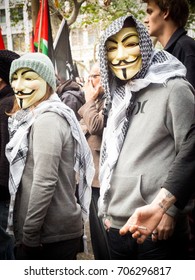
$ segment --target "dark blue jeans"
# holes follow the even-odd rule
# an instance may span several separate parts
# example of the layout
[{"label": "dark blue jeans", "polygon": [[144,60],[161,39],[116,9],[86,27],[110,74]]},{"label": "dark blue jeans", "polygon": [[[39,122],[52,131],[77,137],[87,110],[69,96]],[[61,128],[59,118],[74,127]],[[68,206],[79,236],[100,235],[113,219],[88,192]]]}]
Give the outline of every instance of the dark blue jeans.
[{"label": "dark blue jeans", "polygon": [[21,245],[16,246],[15,249],[15,258],[18,260],[76,260],[77,254],[79,251],[82,237],[77,238],[53,243],[42,244],[42,247],[38,247],[32,248],[29,247],[25,248],[25,246]]},{"label": "dark blue jeans", "polygon": [[165,260],[188,259],[188,241],[189,243],[188,235],[184,235],[180,237],[178,236],[174,236],[168,240],[160,240],[156,242],[152,241],[151,237],[148,237],[143,244],[137,244],[136,239],[132,239],[131,233],[121,236],[118,229],[111,228],[108,232],[108,240],[110,248],[111,259],[116,260]]},{"label": "dark blue jeans", "polygon": [[13,238],[9,236],[6,232],[7,225],[7,221],[9,208],[9,201],[0,201],[0,260],[13,260],[14,258],[14,243]]},{"label": "dark blue jeans", "polygon": [[13,251],[14,245],[12,237],[9,236],[1,226],[0,227],[0,260],[13,260],[14,258],[14,249]]},{"label": "dark blue jeans", "polygon": [[7,227],[7,223],[9,208],[9,201],[0,201],[0,225],[5,231]]},{"label": "dark blue jeans", "polygon": [[98,216],[98,202],[100,189],[95,187],[92,187],[92,198],[90,206],[90,213],[89,217],[90,227],[91,241],[95,260],[109,260],[110,258],[108,242],[106,232],[101,219]]}]

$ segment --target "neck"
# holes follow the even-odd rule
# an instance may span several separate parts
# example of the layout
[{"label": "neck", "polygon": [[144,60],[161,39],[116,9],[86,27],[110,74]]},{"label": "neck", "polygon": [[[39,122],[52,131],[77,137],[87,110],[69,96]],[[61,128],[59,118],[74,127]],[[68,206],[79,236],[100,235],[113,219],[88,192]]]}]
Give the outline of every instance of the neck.
[{"label": "neck", "polygon": [[178,27],[173,24],[168,23],[170,24],[166,26],[168,27],[166,28],[165,28],[163,33],[159,35],[158,39],[157,37],[158,40],[161,44],[163,48],[165,47],[170,39],[174,33],[178,28]]}]

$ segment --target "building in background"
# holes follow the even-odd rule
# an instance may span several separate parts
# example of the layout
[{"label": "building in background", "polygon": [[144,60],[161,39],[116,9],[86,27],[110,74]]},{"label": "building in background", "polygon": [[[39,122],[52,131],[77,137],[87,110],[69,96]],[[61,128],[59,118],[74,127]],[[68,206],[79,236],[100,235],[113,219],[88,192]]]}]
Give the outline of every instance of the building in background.
[{"label": "building in background", "polygon": [[29,5],[27,0],[17,0],[13,1],[7,0],[0,0],[0,24],[2,31],[3,38],[6,49],[12,50],[20,54],[27,52],[30,48],[31,37],[32,29],[32,25],[31,16],[31,10],[29,9]]},{"label": "building in background", "polygon": [[[20,55],[31,50],[32,25],[31,8],[30,1],[26,0],[0,0],[0,26],[2,30],[2,34],[5,46],[6,49],[12,50],[16,52]],[[76,63],[78,71],[80,76],[86,78],[89,70],[97,57],[96,52],[96,45],[98,42],[98,37],[99,31],[91,27],[79,29],[76,28],[70,30],[70,43],[72,54],[73,61]]]},{"label": "building in background", "polygon": [[76,62],[78,70],[81,78],[82,76],[85,80],[88,75],[91,68],[95,61],[98,57],[98,46],[100,34],[100,28],[92,26],[88,26],[85,28],[72,28],[70,32],[70,42],[73,60]]}]

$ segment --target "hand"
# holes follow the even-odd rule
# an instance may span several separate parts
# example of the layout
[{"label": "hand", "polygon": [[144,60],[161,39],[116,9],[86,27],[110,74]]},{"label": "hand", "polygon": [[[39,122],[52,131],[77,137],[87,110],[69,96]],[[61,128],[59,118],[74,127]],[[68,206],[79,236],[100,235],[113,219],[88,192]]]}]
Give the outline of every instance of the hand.
[{"label": "hand", "polygon": [[148,236],[152,234],[153,230],[155,230],[161,219],[164,213],[161,209],[157,204],[151,204],[136,209],[134,213],[128,220],[126,224],[120,229],[120,234],[124,236],[127,232],[131,232],[133,238],[137,238],[137,243],[141,244],[142,243],[143,243]]},{"label": "hand", "polygon": [[110,227],[111,227],[111,223],[109,219],[105,219],[104,222],[105,229],[109,231]]},{"label": "hand", "polygon": [[175,225],[175,218],[174,218],[167,214],[164,214],[160,222],[155,230],[153,230],[152,239],[153,241],[162,240],[166,240],[171,237],[174,231]]},{"label": "hand", "polygon": [[102,92],[102,87],[100,82],[95,88],[93,85],[92,81],[90,80],[88,80],[85,84],[83,89],[85,94],[85,99],[87,103],[90,100],[96,100],[100,93],[101,94]]}]

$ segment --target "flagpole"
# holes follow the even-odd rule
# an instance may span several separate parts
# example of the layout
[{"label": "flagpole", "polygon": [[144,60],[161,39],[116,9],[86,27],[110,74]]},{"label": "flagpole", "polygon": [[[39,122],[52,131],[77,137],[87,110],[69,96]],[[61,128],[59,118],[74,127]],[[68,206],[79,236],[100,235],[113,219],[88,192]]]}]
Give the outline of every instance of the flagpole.
[{"label": "flagpole", "polygon": [[40,45],[41,41],[40,43],[41,37],[42,26],[43,16],[44,2],[44,0],[41,0],[41,6],[42,4],[41,8],[40,21],[39,27],[38,40],[38,52],[40,52]]},{"label": "flagpole", "polygon": [[60,26],[57,33],[53,44],[54,48],[55,49],[58,42],[60,36],[65,24],[66,20],[63,18],[61,22]]}]

